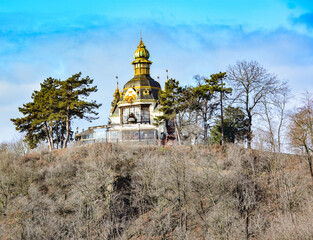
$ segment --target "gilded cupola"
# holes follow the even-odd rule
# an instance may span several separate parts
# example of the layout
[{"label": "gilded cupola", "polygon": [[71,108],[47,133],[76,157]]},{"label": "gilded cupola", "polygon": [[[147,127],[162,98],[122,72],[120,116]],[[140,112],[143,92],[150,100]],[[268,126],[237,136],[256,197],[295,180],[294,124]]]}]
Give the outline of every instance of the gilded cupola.
[{"label": "gilded cupola", "polygon": [[158,101],[158,93],[161,89],[160,84],[150,77],[150,66],[152,63],[149,59],[150,55],[143,42],[141,37],[139,44],[134,54],[134,60],[132,63],[134,66],[135,73],[133,78],[124,85],[120,103],[124,104],[128,103],[149,102],[154,102]]},{"label": "gilded cupola", "polygon": [[134,54],[134,58],[137,59],[142,58],[149,59],[150,55],[148,50],[146,48],[141,38],[140,41],[140,42],[137,48],[137,49]]},{"label": "gilded cupola", "polygon": [[150,73],[150,64],[152,64],[152,62],[148,60],[150,56],[149,52],[146,48],[141,38],[138,46],[134,54],[134,56],[135,60],[131,63],[134,65],[135,75],[140,75],[144,74],[149,75]]}]

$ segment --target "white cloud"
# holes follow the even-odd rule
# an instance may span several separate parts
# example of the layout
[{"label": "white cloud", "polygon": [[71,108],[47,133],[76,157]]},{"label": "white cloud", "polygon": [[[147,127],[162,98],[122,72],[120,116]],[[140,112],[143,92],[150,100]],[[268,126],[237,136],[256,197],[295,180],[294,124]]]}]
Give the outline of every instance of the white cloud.
[{"label": "white cloud", "polygon": [[92,123],[84,121],[75,121],[75,127],[85,128],[89,126],[106,124],[113,93],[116,87],[115,76],[119,76],[120,88],[133,77],[133,69],[131,62],[139,40],[139,29],[143,29],[143,39],[150,53],[153,63],[151,67],[152,77],[156,78],[159,74],[162,85],[166,77],[165,69],[169,69],[169,75],[180,81],[183,85],[193,83],[192,77],[196,74],[208,76],[213,73],[226,70],[227,66],[243,59],[260,61],[270,72],[276,73],[281,79],[290,79],[290,84],[297,94],[307,89],[312,89],[313,85],[310,79],[313,68],[312,54],[313,50],[312,39],[286,31],[246,33],[241,26],[224,26],[204,25],[194,26],[182,25],[175,28],[151,23],[145,25],[121,23],[107,28],[98,28],[75,32],[70,35],[65,33],[35,36],[26,39],[23,48],[9,53],[0,55],[2,62],[0,69],[2,73],[0,77],[0,108],[1,112],[0,142],[5,140],[14,133],[14,126],[8,119],[19,116],[18,107],[29,101],[32,91],[39,88],[39,83],[49,76],[64,79],[81,70],[83,76],[89,75],[94,80],[94,84],[98,86],[99,91],[91,95],[89,99],[95,99],[104,105],[99,109],[99,119]]}]

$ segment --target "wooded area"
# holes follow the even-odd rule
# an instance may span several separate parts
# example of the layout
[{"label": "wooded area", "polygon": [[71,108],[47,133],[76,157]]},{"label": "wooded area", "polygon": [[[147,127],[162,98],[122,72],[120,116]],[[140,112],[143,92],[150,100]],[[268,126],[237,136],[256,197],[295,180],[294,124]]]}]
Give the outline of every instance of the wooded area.
[{"label": "wooded area", "polygon": [[276,152],[281,152],[282,136],[283,132],[286,133],[286,104],[290,99],[290,91],[286,82],[279,80],[275,74],[270,73],[256,61],[241,61],[229,66],[226,72],[213,74],[208,78],[197,75],[194,78],[197,82],[195,86],[180,86],[179,81],[170,78],[165,84],[165,89],[160,94],[160,104],[164,107],[160,108],[164,115],[157,118],[157,122],[168,121],[174,122],[177,138],[196,143],[212,144],[228,142],[237,143],[246,143],[248,148],[251,148],[255,130],[260,129],[258,126],[252,127],[253,125],[265,125],[266,127],[262,129],[263,135],[267,135],[266,144],[270,146],[270,150]]}]

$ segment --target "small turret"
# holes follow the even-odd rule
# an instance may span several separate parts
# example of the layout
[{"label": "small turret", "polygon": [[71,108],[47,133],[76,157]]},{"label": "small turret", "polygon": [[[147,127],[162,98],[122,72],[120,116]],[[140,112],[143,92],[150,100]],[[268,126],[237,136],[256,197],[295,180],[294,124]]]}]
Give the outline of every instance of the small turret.
[{"label": "small turret", "polygon": [[150,66],[152,63],[149,59],[150,55],[143,42],[141,37],[139,44],[134,54],[135,59],[132,63],[134,66],[135,73],[134,77],[130,80],[124,85],[123,90],[122,96],[119,104],[134,104],[140,102],[158,102],[158,92],[162,89],[158,82],[151,78],[150,73]]},{"label": "small turret", "polygon": [[115,93],[113,95],[114,99],[118,99],[119,102],[120,98],[121,93],[119,89],[118,80],[118,76],[116,76],[117,83],[117,87]]},{"label": "small turret", "polygon": [[152,62],[148,60],[150,56],[149,52],[146,48],[142,40],[142,38],[140,38],[140,41],[136,51],[135,50],[134,56],[135,60],[131,63],[134,65],[135,75],[141,75],[145,74],[146,75],[150,75],[150,66],[152,63]]},{"label": "small turret", "polygon": [[118,76],[116,76],[117,83],[117,87],[116,90],[113,95],[114,98],[111,104],[111,114],[112,116],[117,108],[117,103],[120,101],[121,97],[121,93],[119,89],[118,82]]}]

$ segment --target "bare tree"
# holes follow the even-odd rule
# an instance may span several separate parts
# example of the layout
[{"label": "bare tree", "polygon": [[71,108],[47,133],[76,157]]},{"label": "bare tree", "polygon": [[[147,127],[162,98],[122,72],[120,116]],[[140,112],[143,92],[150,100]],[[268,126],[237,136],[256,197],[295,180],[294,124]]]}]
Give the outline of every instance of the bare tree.
[{"label": "bare tree", "polygon": [[290,125],[289,134],[290,139],[293,146],[303,149],[307,158],[310,172],[313,180],[312,158],[313,150],[313,99],[310,93],[306,93],[304,104],[301,108],[296,109],[294,113],[291,116],[291,121]]},{"label": "bare tree", "polygon": [[281,152],[281,137],[286,120],[286,105],[291,96],[289,87],[288,87],[286,82],[283,82],[279,87],[276,94],[271,95],[261,101],[263,106],[263,110],[261,112],[261,118],[265,121],[266,125],[266,133],[268,134],[270,146],[271,146],[271,151],[276,152]]},{"label": "bare tree", "polygon": [[237,102],[246,114],[248,119],[248,148],[251,148],[252,134],[252,121],[253,117],[258,111],[259,106],[264,98],[271,94],[274,94],[278,91],[279,81],[276,76],[270,73],[262,66],[258,62],[254,61],[246,62],[248,61],[239,61],[234,65],[230,65],[228,68],[227,74],[229,82],[233,90],[234,97],[234,101]]},{"label": "bare tree", "polygon": [[[299,166],[303,163],[294,160],[299,156],[247,150],[236,145],[228,144],[223,147],[213,146],[186,146],[162,148],[154,146],[143,146],[103,143],[98,143],[52,152],[44,151],[40,153],[34,151],[22,156],[16,155],[8,145],[0,146],[0,239],[93,239],[208,239],[212,240],[229,239],[313,239],[312,182],[309,175],[304,175]],[[270,165],[274,157],[277,162],[277,171],[272,171]]]}]

